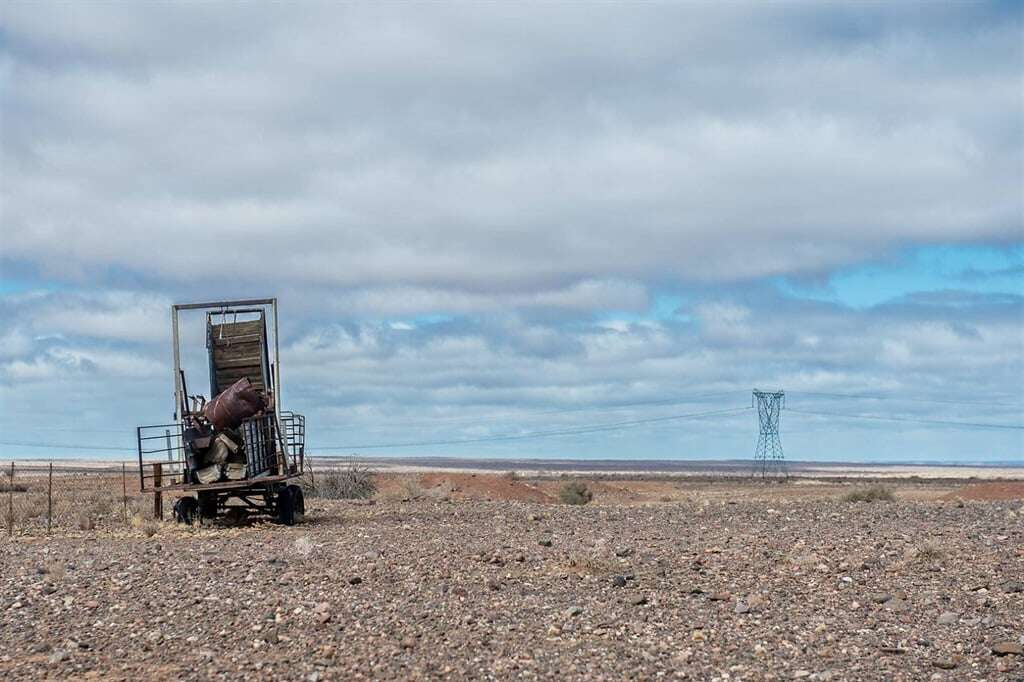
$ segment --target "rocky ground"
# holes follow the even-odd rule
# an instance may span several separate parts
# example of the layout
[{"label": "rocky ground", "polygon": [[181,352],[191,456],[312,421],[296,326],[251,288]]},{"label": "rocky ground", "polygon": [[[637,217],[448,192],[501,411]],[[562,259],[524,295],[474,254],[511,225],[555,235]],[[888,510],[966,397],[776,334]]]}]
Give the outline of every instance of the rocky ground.
[{"label": "rocky ground", "polygon": [[411,500],[384,496],[373,503],[311,500],[307,522],[294,528],[268,524],[187,529],[169,524],[125,530],[78,531],[0,541],[0,671],[6,678],[203,679],[231,678],[322,679],[496,678],[762,680],[1024,680],[1024,501],[963,501],[896,492],[896,501],[846,502],[829,489],[820,495],[749,494],[721,483],[702,495],[699,486],[649,504],[596,498],[587,506],[427,495]]}]

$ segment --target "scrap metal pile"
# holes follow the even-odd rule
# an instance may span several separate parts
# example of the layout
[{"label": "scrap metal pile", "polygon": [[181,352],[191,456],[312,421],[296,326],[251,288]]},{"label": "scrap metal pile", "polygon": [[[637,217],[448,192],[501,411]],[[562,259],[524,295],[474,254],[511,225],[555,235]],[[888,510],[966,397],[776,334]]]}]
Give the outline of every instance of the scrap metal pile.
[{"label": "scrap metal pile", "polygon": [[260,391],[254,388],[247,377],[242,377],[208,403],[201,396],[195,397],[200,409],[192,411],[187,418],[188,424],[183,433],[188,468],[194,478],[193,483],[207,484],[223,481],[237,481],[263,472],[249,471],[245,440],[238,428],[247,420],[273,411],[273,394]]}]

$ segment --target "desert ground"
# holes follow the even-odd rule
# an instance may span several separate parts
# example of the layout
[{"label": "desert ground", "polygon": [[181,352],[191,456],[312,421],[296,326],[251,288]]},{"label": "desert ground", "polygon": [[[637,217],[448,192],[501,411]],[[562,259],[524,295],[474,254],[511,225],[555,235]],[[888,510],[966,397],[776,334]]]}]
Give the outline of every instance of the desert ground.
[{"label": "desert ground", "polygon": [[[307,499],[306,522],[291,528],[260,520],[240,525],[179,526],[169,522],[19,534],[0,540],[0,673],[10,679],[506,679],[877,680],[1024,680],[1024,481],[941,478],[850,479],[827,477],[764,483],[743,478],[634,475],[540,476],[443,470],[378,473],[376,495],[370,500]],[[562,486],[580,479],[594,495],[589,505],[560,503]],[[893,500],[852,501],[849,495],[884,483]]]}]

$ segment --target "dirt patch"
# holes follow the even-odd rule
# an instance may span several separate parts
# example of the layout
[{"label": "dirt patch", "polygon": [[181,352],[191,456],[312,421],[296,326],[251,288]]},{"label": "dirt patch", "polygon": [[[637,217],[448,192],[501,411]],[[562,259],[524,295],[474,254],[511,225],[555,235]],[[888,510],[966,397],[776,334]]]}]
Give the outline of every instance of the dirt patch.
[{"label": "dirt patch", "polygon": [[419,474],[377,474],[377,481],[380,495],[384,497],[418,497],[422,495],[458,500],[504,501],[519,502],[548,503],[556,501],[558,497],[550,495],[533,481],[510,475],[445,472]]},{"label": "dirt patch", "polygon": [[1011,500],[1024,499],[1024,481],[1006,481],[1002,482],[982,483],[968,485],[947,494],[942,498],[948,500],[961,499],[966,500],[989,501]]},{"label": "dirt patch", "polygon": [[[698,480],[678,477],[643,478],[607,476],[539,477],[502,473],[437,471],[418,473],[399,473],[383,472],[375,475],[379,499],[392,500],[430,498],[457,501],[493,501],[543,503],[558,503],[560,489],[570,480],[581,480],[594,495],[592,504],[600,506],[609,505],[642,506],[679,503],[696,499],[726,502],[754,500],[764,503],[795,502],[801,500],[831,499],[840,497],[862,483],[793,478],[788,481],[735,480],[716,478]],[[885,481],[901,499],[924,501],[946,499],[948,494],[958,490],[953,484],[904,479]],[[1015,499],[1011,497],[977,497],[976,499]],[[1024,481],[1012,485],[1024,486]]]}]

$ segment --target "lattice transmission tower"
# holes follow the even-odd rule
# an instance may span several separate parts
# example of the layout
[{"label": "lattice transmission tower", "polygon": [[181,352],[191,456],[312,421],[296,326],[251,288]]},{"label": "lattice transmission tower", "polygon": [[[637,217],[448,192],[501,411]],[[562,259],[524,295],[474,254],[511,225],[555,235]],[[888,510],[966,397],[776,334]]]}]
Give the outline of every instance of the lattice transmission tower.
[{"label": "lattice transmission tower", "polygon": [[754,476],[759,472],[764,478],[770,474],[780,474],[788,477],[785,465],[783,450],[779,434],[779,428],[781,411],[785,406],[785,391],[764,391],[753,389],[752,405],[756,403],[759,419],[759,434],[755,452]]}]

